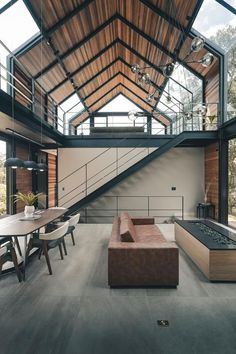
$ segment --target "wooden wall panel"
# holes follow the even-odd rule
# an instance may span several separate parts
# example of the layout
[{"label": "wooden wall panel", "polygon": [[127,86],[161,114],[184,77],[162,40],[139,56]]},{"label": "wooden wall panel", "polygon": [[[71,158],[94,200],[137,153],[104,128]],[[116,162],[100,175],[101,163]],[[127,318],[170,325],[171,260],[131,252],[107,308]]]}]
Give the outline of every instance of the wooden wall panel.
[{"label": "wooden wall panel", "polygon": [[215,143],[205,147],[205,191],[208,187],[209,188],[208,197],[208,202],[211,202],[215,207],[215,216],[216,220],[218,217],[219,195],[218,197],[219,179],[219,154],[218,143]]},{"label": "wooden wall panel", "polygon": [[49,154],[48,155],[48,207],[52,207],[56,206],[56,184],[57,166],[57,158],[55,155]]},{"label": "wooden wall panel", "polygon": [[[26,169],[16,169],[16,192],[20,192],[27,193],[32,191],[32,172]],[[28,160],[28,152],[29,148],[28,145],[21,144],[17,143],[16,146],[16,156],[21,159],[24,160]],[[21,212],[24,210],[24,206],[26,206],[21,202],[17,202],[16,205],[16,213]]]},{"label": "wooden wall panel", "polygon": [[217,104],[219,101],[219,61],[217,60],[212,66],[208,73],[206,77],[206,89],[205,93],[206,103],[210,103],[208,107],[208,114],[217,114],[218,110],[218,106]]}]

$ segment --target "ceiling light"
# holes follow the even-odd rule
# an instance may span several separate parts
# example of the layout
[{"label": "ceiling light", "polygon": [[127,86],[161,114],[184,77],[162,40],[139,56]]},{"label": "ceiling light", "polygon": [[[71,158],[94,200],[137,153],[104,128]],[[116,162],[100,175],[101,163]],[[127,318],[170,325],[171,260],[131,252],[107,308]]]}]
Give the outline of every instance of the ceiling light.
[{"label": "ceiling light", "polygon": [[200,61],[203,67],[208,67],[212,64],[214,60],[214,56],[210,53],[206,53],[201,60],[202,61]]},{"label": "ceiling light", "polygon": [[167,64],[165,67],[164,65],[163,72],[164,76],[169,77],[172,75],[174,68],[174,64],[172,63]]},{"label": "ceiling light", "polygon": [[136,74],[136,73],[140,73],[140,66],[138,64],[135,64],[131,65],[131,71]]},{"label": "ceiling light", "polygon": [[41,162],[37,164],[37,168],[39,172],[44,172],[48,170],[48,169],[47,165]]},{"label": "ceiling light", "polygon": [[132,110],[128,112],[128,117],[131,121],[135,121],[137,117],[137,112],[133,110]]},{"label": "ceiling light", "polygon": [[20,159],[16,157],[10,157],[12,158],[8,158],[4,163],[4,167],[11,167],[12,169],[23,168],[24,166],[24,162]]},{"label": "ceiling light", "polygon": [[30,171],[32,170],[36,170],[38,169],[38,165],[36,164],[37,163],[31,160],[28,160],[23,162],[23,167],[27,168],[26,169]]},{"label": "ceiling light", "polygon": [[205,41],[204,40],[202,37],[196,37],[192,40],[191,47],[191,52],[199,52],[204,46]]}]

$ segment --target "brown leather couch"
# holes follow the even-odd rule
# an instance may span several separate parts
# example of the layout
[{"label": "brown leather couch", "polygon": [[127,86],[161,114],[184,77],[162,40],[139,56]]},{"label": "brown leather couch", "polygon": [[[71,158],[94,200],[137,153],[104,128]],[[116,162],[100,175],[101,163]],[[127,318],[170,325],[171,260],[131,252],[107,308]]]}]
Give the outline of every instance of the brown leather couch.
[{"label": "brown leather couch", "polygon": [[110,287],[145,286],[177,286],[179,281],[179,251],[177,245],[173,242],[168,242],[154,223],[154,218],[130,218],[127,213],[123,213],[120,217],[115,217],[113,224],[111,237],[108,249],[108,283]]}]

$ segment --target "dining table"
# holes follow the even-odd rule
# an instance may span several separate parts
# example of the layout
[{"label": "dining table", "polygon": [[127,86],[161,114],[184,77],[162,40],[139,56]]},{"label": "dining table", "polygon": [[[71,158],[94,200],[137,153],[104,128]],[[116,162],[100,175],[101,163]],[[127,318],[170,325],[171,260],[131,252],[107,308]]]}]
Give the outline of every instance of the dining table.
[{"label": "dining table", "polygon": [[35,232],[39,232],[39,230],[57,219],[62,217],[69,209],[57,207],[47,209],[39,210],[34,213],[32,217],[25,217],[25,213],[19,213],[0,219],[0,237],[10,237],[8,238],[17,237],[24,237],[24,243],[22,255],[23,259],[22,272],[22,277],[25,281],[26,261],[26,254],[28,239],[29,235]]}]

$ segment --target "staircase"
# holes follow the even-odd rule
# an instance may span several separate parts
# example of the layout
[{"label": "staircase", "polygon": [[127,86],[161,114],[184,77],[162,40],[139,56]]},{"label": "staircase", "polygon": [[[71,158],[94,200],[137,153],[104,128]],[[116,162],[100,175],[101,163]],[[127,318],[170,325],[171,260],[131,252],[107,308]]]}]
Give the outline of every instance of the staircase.
[{"label": "staircase", "polygon": [[[78,196],[80,193],[81,198],[71,206],[70,205],[69,210],[70,214],[74,213],[106,192],[117,184],[125,179],[142,168],[155,159],[159,157],[165,153],[172,148],[181,145],[186,146],[185,142],[191,141],[191,143],[199,141],[204,145],[206,144],[206,140],[210,142],[215,138],[215,134],[213,134],[206,132],[195,132],[185,131],[176,136],[170,136],[170,139],[164,144],[126,169],[122,172],[113,177],[90,193],[86,195],[82,196],[81,194],[85,194],[89,186],[87,185],[88,181],[87,180],[81,184],[77,187],[78,191]],[[109,175],[111,172],[106,173],[104,168],[105,177]],[[59,200],[59,205],[63,207],[63,202]],[[102,178],[98,180],[101,182]],[[110,164],[106,167],[109,168]],[[135,148],[131,150],[132,152]],[[109,151],[109,149],[106,150]]]}]

